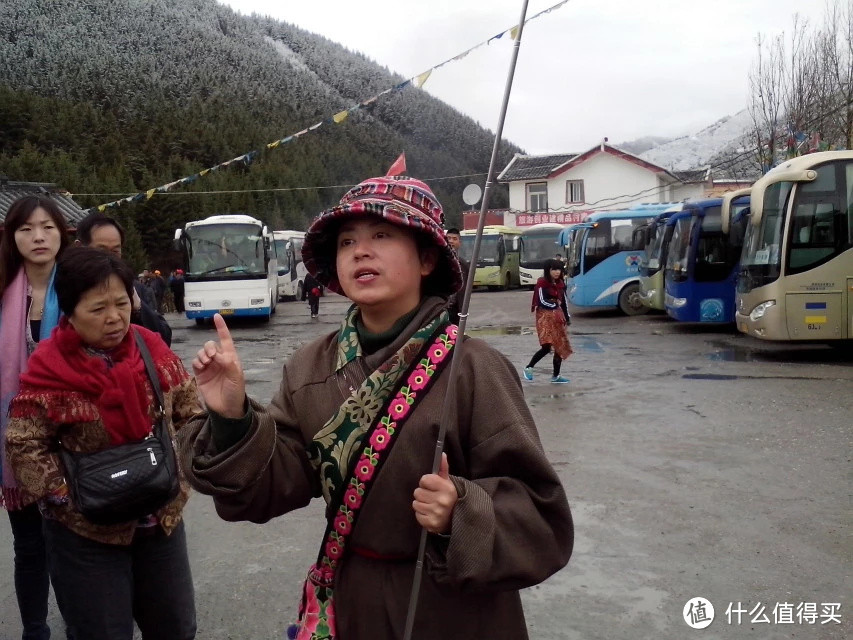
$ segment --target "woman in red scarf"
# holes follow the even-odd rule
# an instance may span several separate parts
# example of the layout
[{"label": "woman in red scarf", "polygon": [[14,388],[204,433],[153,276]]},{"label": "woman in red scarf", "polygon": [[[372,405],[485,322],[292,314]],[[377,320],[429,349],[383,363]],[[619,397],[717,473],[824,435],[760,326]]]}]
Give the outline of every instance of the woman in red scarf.
[{"label": "woman in red scarf", "polygon": [[567,328],[570,321],[565,294],[565,284],[563,280],[563,264],[557,260],[548,260],[544,267],[544,275],[537,280],[530,309],[536,314],[536,327],[541,348],[533,356],[523,372],[524,379],[533,381],[533,366],[553,349],[553,375],[550,381],[555,384],[564,384],[571,381],[560,375],[562,361],[568,358],[573,351],[569,342]]},{"label": "woman in red scarf", "polygon": [[[143,519],[107,526],[93,524],[77,511],[69,499],[62,464],[56,452],[60,445],[74,452],[89,453],[143,438],[153,429],[156,400],[129,322],[134,273],[119,259],[106,251],[76,246],[67,250],[58,262],[55,280],[59,306],[64,316],[49,338],[43,341],[31,357],[17,396],[11,403],[6,452],[25,502],[42,501],[50,574],[60,609],[75,640],[132,640],[134,619],[145,639],[180,640],[195,638],[195,607],[182,515],[189,488],[183,480],[177,498]],[[175,432],[200,410],[195,383],[158,334],[134,325],[150,351],[163,392],[166,421]]]}]

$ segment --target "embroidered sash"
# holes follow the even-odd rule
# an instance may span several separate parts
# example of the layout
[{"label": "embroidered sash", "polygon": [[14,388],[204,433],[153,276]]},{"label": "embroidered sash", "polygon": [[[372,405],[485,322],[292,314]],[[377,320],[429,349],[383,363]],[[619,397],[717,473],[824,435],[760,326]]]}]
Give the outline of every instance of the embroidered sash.
[{"label": "embroidered sash", "polygon": [[[404,347],[365,381],[342,406],[338,412],[317,435],[312,446],[312,461],[323,469],[321,447],[316,440],[328,441],[331,432],[344,426],[346,433],[340,440],[356,444],[344,448],[352,453],[340,486],[326,482],[332,478],[329,474],[323,475],[324,495],[334,496],[333,500],[327,498],[331,507],[329,520],[317,561],[309,570],[304,586],[299,612],[299,622],[287,628],[287,637],[293,640],[334,640],[336,636],[334,602],[334,582],[360,511],[405,421],[447,363],[457,338],[457,325],[446,325],[447,314],[443,313],[437,319],[416,333]],[[364,391],[377,389],[388,391],[372,417],[368,428],[361,431],[360,436],[351,437],[364,421],[348,416],[353,408],[364,408],[362,402],[349,403],[355,398],[364,398]],[[413,340],[421,343],[418,356],[408,363],[405,355]],[[404,362],[393,362],[398,357]],[[388,377],[394,381],[388,385]]]}]

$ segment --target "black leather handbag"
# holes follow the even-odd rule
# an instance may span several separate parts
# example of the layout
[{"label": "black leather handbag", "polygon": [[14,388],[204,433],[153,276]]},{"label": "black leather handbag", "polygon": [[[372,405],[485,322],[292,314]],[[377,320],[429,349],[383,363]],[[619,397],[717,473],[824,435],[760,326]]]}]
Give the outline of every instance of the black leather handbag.
[{"label": "black leather handbag", "polygon": [[74,453],[61,446],[60,454],[65,470],[65,478],[72,504],[87,520],[100,525],[110,525],[135,520],[153,513],[176,497],[180,488],[175,450],[165,418],[163,393],[148,349],[140,335],[131,328],[144,361],[147,373],[155,391],[159,406],[151,433],[143,440],[120,445],[94,453]]}]

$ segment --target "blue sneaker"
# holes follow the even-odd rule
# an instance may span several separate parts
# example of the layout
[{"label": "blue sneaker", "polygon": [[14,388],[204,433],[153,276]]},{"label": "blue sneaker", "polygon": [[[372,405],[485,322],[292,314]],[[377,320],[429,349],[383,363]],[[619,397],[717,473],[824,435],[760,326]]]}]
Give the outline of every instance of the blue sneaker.
[{"label": "blue sneaker", "polygon": [[532,367],[528,367],[523,369],[523,376],[525,380],[529,381],[533,381],[533,369]]},{"label": "blue sneaker", "polygon": [[552,377],[551,382],[551,383],[556,384],[566,384],[570,382],[570,379],[566,378],[562,376],[555,376],[557,377]]}]

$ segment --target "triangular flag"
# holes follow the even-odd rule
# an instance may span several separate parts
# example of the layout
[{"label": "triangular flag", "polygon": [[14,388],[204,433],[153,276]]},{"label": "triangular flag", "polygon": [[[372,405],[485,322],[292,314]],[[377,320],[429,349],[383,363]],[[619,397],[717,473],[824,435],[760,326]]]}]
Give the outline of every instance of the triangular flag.
[{"label": "triangular flag", "polygon": [[339,124],[345,120],[348,116],[349,111],[345,110],[337,113],[332,117],[333,121],[337,124]]},{"label": "triangular flag", "polygon": [[514,42],[517,38],[518,32],[518,26],[516,26],[512,28],[510,32],[511,38]]},{"label": "triangular flag", "polygon": [[432,69],[431,69],[417,76],[414,83],[416,87],[421,88],[425,83],[432,73]]},{"label": "triangular flag", "polygon": [[147,199],[151,199],[156,191],[156,189],[152,189],[154,188],[150,189],[146,192],[146,197]]},{"label": "triangular flag", "polygon": [[405,174],[407,170],[406,165],[405,153],[403,151],[400,155],[389,168],[386,174],[386,177],[390,177]]}]

